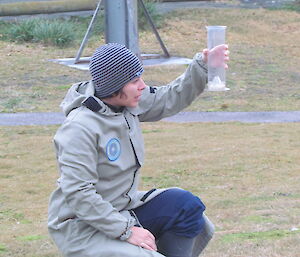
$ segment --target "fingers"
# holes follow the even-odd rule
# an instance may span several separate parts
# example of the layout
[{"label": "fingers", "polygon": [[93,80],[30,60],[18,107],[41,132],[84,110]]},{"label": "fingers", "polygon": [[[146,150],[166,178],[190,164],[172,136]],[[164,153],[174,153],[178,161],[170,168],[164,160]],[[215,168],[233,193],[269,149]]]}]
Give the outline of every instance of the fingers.
[{"label": "fingers", "polygon": [[224,44],[219,44],[221,45],[216,45],[216,46],[209,50],[209,52],[218,52],[227,51],[229,49],[228,45]]},{"label": "fingers", "polygon": [[145,249],[150,250],[155,250],[153,249],[145,243],[141,243],[140,246]]},{"label": "fingers", "polygon": [[154,236],[150,231],[146,230],[147,232],[147,237],[143,242],[142,244],[146,246],[146,247],[141,246],[143,245],[140,246],[146,249],[147,249],[149,248],[145,248],[148,247],[152,249],[151,250],[157,251],[156,243],[155,242],[155,238]]},{"label": "fingers", "polygon": [[[203,49],[202,51],[203,55],[203,59],[206,64],[208,61],[208,57],[209,55],[211,59],[219,60],[219,62],[223,62],[223,59],[225,64],[222,65],[226,68],[228,68],[227,64],[225,63],[229,61],[229,53],[230,55],[229,46],[226,44],[220,44],[222,45],[218,45],[211,49]],[[224,59],[221,57],[224,56]]]},{"label": "fingers", "polygon": [[131,230],[132,231],[132,235],[128,238],[127,242],[141,247],[150,250],[157,251],[157,247],[155,242],[155,238],[153,234],[149,231],[145,229],[138,227],[132,227]]},{"label": "fingers", "polygon": [[155,241],[144,241],[146,242],[142,242],[140,245],[142,248],[150,250],[157,251],[157,247],[155,243]]},{"label": "fingers", "polygon": [[145,229],[144,229],[146,233],[146,237],[150,238],[148,239],[154,241],[155,241],[155,237],[154,236],[149,230]]},{"label": "fingers", "polygon": [[204,50],[202,51],[204,55],[207,55],[209,51],[207,48],[206,49],[202,49]]},{"label": "fingers", "polygon": [[228,49],[228,45],[224,45],[224,50],[225,48],[224,54],[225,58],[224,56],[224,68],[227,69],[228,69],[228,67],[227,62],[231,59],[229,57],[230,51]]},{"label": "fingers", "polygon": [[203,55],[204,62],[207,63],[209,51],[206,47],[206,49],[203,49],[202,53]]}]

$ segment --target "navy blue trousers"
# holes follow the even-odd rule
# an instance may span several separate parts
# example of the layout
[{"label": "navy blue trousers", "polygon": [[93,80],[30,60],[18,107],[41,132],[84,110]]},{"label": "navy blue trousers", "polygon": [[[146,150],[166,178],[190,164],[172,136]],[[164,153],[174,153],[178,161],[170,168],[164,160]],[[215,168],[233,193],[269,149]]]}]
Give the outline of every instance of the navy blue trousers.
[{"label": "navy blue trousers", "polygon": [[205,223],[202,215],[205,209],[205,206],[200,199],[189,192],[181,189],[169,189],[155,197],[145,204],[133,210],[142,226],[153,234],[157,239],[166,232],[170,232],[176,235],[190,238],[194,238],[199,234]]}]

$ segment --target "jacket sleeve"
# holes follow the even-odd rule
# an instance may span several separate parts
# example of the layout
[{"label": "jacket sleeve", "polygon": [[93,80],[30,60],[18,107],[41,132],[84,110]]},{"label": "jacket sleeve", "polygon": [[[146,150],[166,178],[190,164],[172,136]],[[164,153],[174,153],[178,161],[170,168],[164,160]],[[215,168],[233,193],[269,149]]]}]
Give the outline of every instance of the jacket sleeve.
[{"label": "jacket sleeve", "polygon": [[58,131],[54,139],[55,146],[57,151],[57,157],[61,175],[59,179],[59,184],[64,195],[67,205],[79,219],[101,231],[109,237],[115,238],[119,237],[131,227],[134,225],[135,220],[132,218],[127,219],[107,201],[104,200],[96,191],[95,185],[98,181],[97,164],[98,157],[97,138],[95,134],[89,129],[75,121],[62,126]]},{"label": "jacket sleeve", "polygon": [[195,56],[192,62],[184,73],[175,80],[169,84],[165,86],[161,86],[156,88],[146,88],[144,91],[136,113],[139,117],[140,121],[156,121],[166,117],[171,116],[177,113],[182,110],[189,105],[190,105],[193,100],[202,93],[207,82],[207,65],[203,62],[202,58],[202,54],[198,53]]}]

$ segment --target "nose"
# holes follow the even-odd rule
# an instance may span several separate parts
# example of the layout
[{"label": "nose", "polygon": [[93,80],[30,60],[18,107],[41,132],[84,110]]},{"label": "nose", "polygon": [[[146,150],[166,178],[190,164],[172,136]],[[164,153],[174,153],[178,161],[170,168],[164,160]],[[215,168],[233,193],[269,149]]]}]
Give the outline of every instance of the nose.
[{"label": "nose", "polygon": [[145,89],[146,85],[143,79],[141,78],[139,79],[138,90],[142,90],[141,91]]}]

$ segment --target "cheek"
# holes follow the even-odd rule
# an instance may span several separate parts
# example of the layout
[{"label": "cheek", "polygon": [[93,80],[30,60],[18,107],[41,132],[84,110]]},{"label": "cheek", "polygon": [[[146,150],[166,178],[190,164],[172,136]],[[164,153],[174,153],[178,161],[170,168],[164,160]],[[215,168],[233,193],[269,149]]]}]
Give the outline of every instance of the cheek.
[{"label": "cheek", "polygon": [[124,87],[122,91],[123,91],[124,96],[129,99],[134,98],[136,96],[138,89],[136,88],[138,88],[136,84],[132,83],[128,84]]},{"label": "cheek", "polygon": [[129,87],[127,91],[126,92],[127,96],[130,97],[134,96],[136,91],[135,87]]}]

